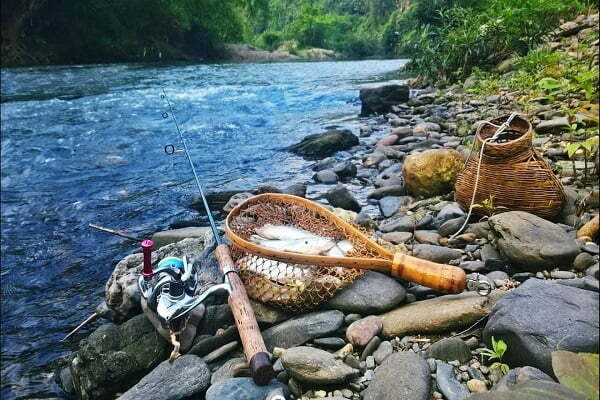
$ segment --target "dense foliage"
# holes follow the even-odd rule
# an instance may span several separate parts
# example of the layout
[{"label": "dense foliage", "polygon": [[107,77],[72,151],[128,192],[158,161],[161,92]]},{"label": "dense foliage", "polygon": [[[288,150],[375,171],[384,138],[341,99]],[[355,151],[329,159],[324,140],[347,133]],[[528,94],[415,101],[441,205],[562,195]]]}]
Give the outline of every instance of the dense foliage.
[{"label": "dense foliage", "polygon": [[465,77],[471,73],[474,67],[487,68],[512,55],[523,55],[536,44],[543,40],[543,35],[557,27],[562,18],[570,18],[585,10],[588,6],[588,2],[583,0],[415,0],[408,11],[399,16],[393,25],[398,33],[393,45],[399,53],[408,54],[413,58],[412,69],[427,77],[450,81]]}]

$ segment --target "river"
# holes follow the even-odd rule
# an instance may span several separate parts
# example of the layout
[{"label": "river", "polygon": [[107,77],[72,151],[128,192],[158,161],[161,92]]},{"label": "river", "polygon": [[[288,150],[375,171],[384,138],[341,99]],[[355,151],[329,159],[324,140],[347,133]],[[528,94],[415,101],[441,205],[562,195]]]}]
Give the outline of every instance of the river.
[{"label": "river", "polygon": [[77,340],[101,323],[97,322],[71,342],[60,343],[61,338],[91,313],[102,299],[105,283],[117,261],[137,247],[135,243],[88,229],[88,223],[128,229],[133,234],[141,236],[169,228],[172,223],[198,218],[188,206],[194,193],[189,170],[181,153],[167,157],[163,146],[177,143],[177,133],[171,120],[162,118],[168,107],[160,92],[165,90],[188,142],[198,170],[208,191],[254,187],[262,183],[286,184],[307,181],[311,176],[310,163],[282,150],[308,134],[319,132],[329,126],[357,127],[360,104],[357,90],[362,84],[393,78],[405,60],[357,61],[261,64],[156,65],[136,64],[37,67],[2,70],[1,77],[1,308],[1,399],[60,398],[64,396],[51,374],[53,362],[77,349]]}]

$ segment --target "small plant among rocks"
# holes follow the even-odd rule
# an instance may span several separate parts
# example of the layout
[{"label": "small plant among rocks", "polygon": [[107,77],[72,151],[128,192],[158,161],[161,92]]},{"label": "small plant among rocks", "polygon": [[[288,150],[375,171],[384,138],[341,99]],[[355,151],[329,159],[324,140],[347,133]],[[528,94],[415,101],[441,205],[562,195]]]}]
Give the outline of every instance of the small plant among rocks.
[{"label": "small plant among rocks", "polygon": [[480,354],[488,357],[488,360],[497,360],[490,367],[490,369],[500,369],[503,374],[507,374],[510,368],[507,364],[502,362],[502,358],[508,347],[506,343],[501,339],[497,341],[492,335],[492,349],[484,348],[480,348]]}]

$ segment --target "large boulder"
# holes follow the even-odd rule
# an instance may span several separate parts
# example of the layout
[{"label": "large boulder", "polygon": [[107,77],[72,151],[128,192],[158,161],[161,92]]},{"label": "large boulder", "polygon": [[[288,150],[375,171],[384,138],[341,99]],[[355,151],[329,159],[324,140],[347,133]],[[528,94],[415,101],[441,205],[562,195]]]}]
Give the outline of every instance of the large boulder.
[{"label": "large boulder", "polygon": [[397,352],[388,356],[376,370],[374,378],[363,393],[363,400],[394,400],[398,399],[415,400],[426,400],[430,398],[431,383],[430,374],[430,370],[427,363],[423,358],[416,354],[411,352]]},{"label": "large boulder", "polygon": [[337,358],[331,353],[317,348],[301,346],[286,350],[281,357],[282,364],[288,374],[299,381],[315,385],[343,384],[358,372]]},{"label": "large boulder", "polygon": [[[142,267],[143,258],[142,253],[136,253],[126,257],[117,264],[106,284],[105,292],[106,298],[105,302],[111,317],[116,322],[122,322],[142,312],[140,300],[141,296],[137,283]],[[162,247],[152,253],[152,261],[155,262],[165,257],[170,256],[181,257],[186,254],[189,257],[198,257],[201,253],[203,249],[203,239],[199,238],[189,238]]]},{"label": "large boulder", "polygon": [[115,393],[126,390],[162,361],[168,357],[170,349],[169,343],[162,338],[147,318],[142,314],[131,319],[120,326],[110,323],[101,326],[88,337],[80,342],[78,350],[70,365],[75,390],[81,399],[113,399]]},{"label": "large boulder", "polygon": [[382,335],[386,337],[403,336],[411,334],[441,333],[469,326],[490,313],[491,308],[497,299],[503,295],[503,291],[494,291],[487,297],[481,296],[474,292],[467,292],[456,295],[447,295],[431,299],[408,304],[381,315],[383,323]]},{"label": "large boulder", "polygon": [[185,227],[181,228],[164,231],[157,232],[152,235],[152,240],[156,249],[157,249],[169,244],[178,242],[187,238],[197,238],[203,240],[208,232],[210,232],[210,227]]},{"label": "large boulder", "polygon": [[172,362],[168,360],[162,362],[151,372],[143,378],[134,386],[122,395],[119,399],[124,400],[133,400],[137,399],[154,400],[177,400],[187,398],[201,393],[210,385],[211,375],[210,371],[207,365],[200,357],[193,355],[184,355]]},{"label": "large boulder", "polygon": [[515,266],[525,271],[536,272],[561,266],[566,267],[570,266],[575,258],[581,251],[577,242],[561,227],[540,217],[521,211],[512,211],[492,216],[489,220],[489,224],[493,232],[498,238],[497,245],[502,254]]},{"label": "large boulder", "polygon": [[405,185],[409,192],[415,196],[422,197],[431,197],[448,193],[452,190],[457,177],[464,165],[464,161],[460,153],[455,150],[449,149],[432,149],[408,156],[405,161],[403,170],[403,174],[405,181]]},{"label": "large boulder", "polygon": [[290,151],[307,159],[316,159],[330,156],[336,152],[348,149],[359,144],[358,137],[353,134],[350,130],[338,130],[334,129],[318,134],[313,134],[305,137],[300,142],[289,147]]},{"label": "large boulder", "polygon": [[508,391],[493,391],[482,393],[477,393],[470,396],[468,400],[558,400],[585,400],[585,397],[570,389],[565,386],[552,382],[535,380],[514,385]]},{"label": "large boulder", "polygon": [[492,336],[507,342],[508,348],[504,356],[505,362],[512,367],[532,366],[537,368],[553,376],[551,353],[555,350],[565,350],[575,352],[599,353],[599,293],[536,279],[529,279],[495,304],[485,327],[483,335],[485,341],[490,344]]},{"label": "large boulder", "polygon": [[263,337],[268,350],[272,351],[274,347],[289,348],[301,345],[315,338],[326,336],[333,333],[342,326],[344,318],[344,313],[335,310],[329,311],[319,311],[301,315],[265,330],[263,333]]},{"label": "large boulder", "polygon": [[410,93],[410,90],[408,86],[399,84],[386,84],[381,86],[369,88],[360,89],[359,96],[362,103],[361,112],[361,116],[367,116],[373,114],[384,114],[392,111],[392,106],[408,101]]},{"label": "large boulder", "polygon": [[342,289],[331,299],[325,305],[326,308],[338,310],[347,313],[356,313],[365,315],[384,312],[393,308],[402,302],[405,298],[406,292],[403,286],[398,282],[392,278],[384,274],[373,271],[368,271],[358,278],[351,284]]}]

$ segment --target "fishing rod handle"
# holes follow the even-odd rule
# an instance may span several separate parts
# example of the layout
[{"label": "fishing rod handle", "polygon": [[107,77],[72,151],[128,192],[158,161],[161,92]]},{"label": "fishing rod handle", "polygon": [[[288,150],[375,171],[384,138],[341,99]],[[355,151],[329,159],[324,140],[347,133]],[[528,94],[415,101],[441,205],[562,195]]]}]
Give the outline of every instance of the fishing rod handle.
[{"label": "fishing rod handle", "polygon": [[460,267],[437,263],[400,253],[395,253],[390,271],[391,275],[398,278],[403,279],[423,285],[445,293],[460,293],[465,289],[466,283],[466,273]]},{"label": "fishing rod handle", "polygon": [[259,385],[266,385],[274,375],[273,367],[251,305],[244,286],[237,273],[228,246],[221,244],[215,249],[214,253],[219,265],[221,272],[226,273],[232,288],[228,301],[242,342],[245,355],[248,362],[254,382]]}]

